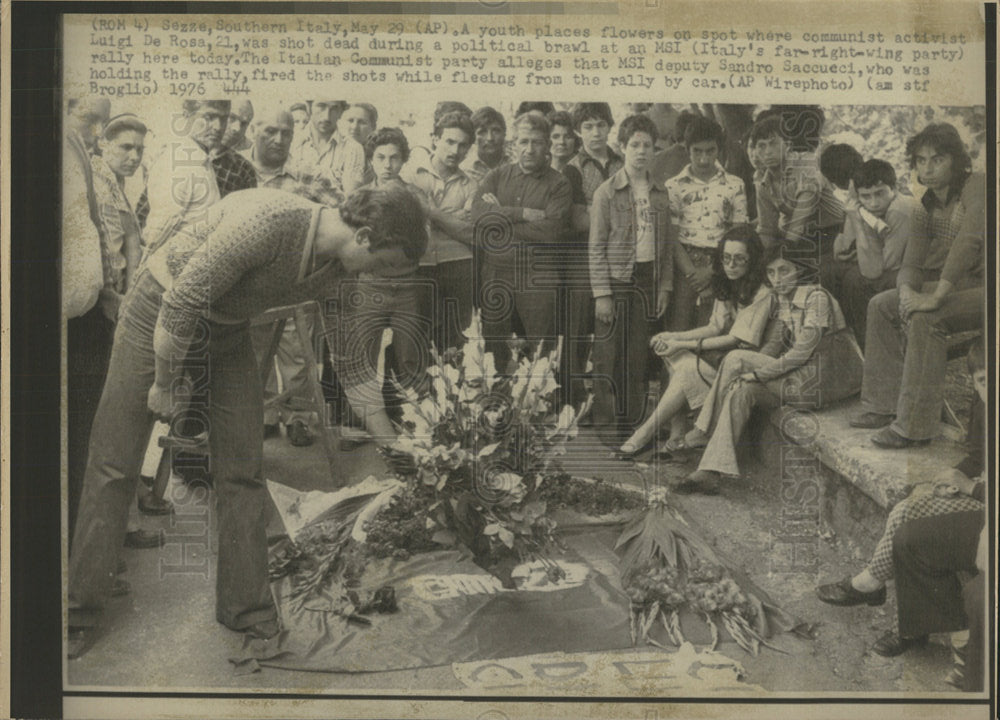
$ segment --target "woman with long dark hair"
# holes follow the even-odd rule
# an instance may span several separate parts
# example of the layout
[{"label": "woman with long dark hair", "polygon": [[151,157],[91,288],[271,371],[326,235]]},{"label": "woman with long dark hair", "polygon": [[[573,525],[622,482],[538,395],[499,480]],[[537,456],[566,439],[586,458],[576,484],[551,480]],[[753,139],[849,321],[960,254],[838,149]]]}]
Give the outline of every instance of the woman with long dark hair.
[{"label": "woman with long dark hair", "polygon": [[[743,224],[729,229],[720,239],[713,261],[713,274],[710,284],[715,300],[709,324],[691,330],[675,332],[661,332],[653,337],[650,344],[668,366],[671,375],[669,383],[652,414],[620,448],[620,455],[628,457],[634,455],[652,440],[658,428],[685,410],[695,410],[701,407],[717,372],[716,368],[726,352],[737,347],[759,347],[770,309],[768,288],[764,285],[763,245],[752,226]],[[684,449],[683,434],[679,433],[664,445],[663,451],[674,452]]]}]

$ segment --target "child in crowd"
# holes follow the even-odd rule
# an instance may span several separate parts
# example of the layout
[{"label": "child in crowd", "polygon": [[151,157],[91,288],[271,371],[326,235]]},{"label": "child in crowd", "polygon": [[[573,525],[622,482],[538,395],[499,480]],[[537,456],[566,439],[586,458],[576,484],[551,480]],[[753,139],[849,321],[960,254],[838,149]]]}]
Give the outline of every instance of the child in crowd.
[{"label": "child in crowd", "polygon": [[[620,448],[621,455],[628,457],[637,453],[652,439],[658,428],[685,409],[700,410],[715,377],[721,356],[739,345],[746,347],[759,347],[770,315],[770,293],[764,282],[763,248],[759,237],[750,225],[738,225],[725,232],[719,240],[714,254],[710,286],[715,299],[710,321],[702,327],[680,332],[662,332],[652,337],[651,344],[670,369],[670,381],[653,413]],[[683,434],[672,434],[662,451],[672,453],[684,449]]]},{"label": "child in crowd", "polygon": [[805,241],[788,241],[782,245],[772,246],[765,255],[766,277],[773,296],[777,318],[783,323],[787,337],[784,343],[786,351],[777,357],[749,350],[733,350],[724,359],[694,428],[687,436],[687,444],[693,447],[705,445],[705,450],[697,470],[673,488],[678,492],[718,493],[720,475],[738,476],[740,472],[736,454],[737,444],[754,408],[776,408],[784,404],[807,405],[814,409],[857,392],[861,371],[861,358],[836,300],[816,283],[816,247]]},{"label": "child in crowd", "polygon": [[854,171],[843,199],[846,217],[844,228],[833,244],[836,261],[825,265],[823,283],[839,300],[849,326],[853,329],[860,343],[864,343],[868,303],[876,294],[894,288],[907,244],[912,234],[913,200],[896,192],[896,174],[891,165],[883,160],[873,159],[859,165]]},{"label": "child in crowd", "polygon": [[593,420],[603,441],[614,448],[641,423],[645,407],[647,357],[651,323],[667,311],[673,280],[673,250],[671,246],[669,206],[666,190],[652,182],[648,168],[657,136],[656,125],[645,114],[626,118],[619,130],[619,140],[625,152],[625,166],[600,186],[594,196],[589,242],[591,287],[595,299],[594,390]]}]

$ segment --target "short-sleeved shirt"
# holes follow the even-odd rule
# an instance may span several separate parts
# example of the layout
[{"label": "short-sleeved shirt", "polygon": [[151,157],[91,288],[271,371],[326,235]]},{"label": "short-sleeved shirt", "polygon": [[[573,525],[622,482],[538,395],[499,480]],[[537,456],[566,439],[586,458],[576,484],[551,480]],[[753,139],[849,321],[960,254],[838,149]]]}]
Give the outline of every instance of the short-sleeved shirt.
[{"label": "short-sleeved shirt", "polygon": [[[426,197],[430,205],[434,208],[471,222],[471,209],[478,184],[474,181],[461,169],[446,178],[442,178],[433,167],[432,159],[428,157],[425,161],[420,162],[405,176],[405,181],[414,186]],[[421,265],[437,265],[438,263],[472,258],[471,246],[473,241],[470,223],[470,235],[464,242],[452,237],[439,228],[431,228],[427,249],[421,259]]]},{"label": "short-sleeved shirt", "polygon": [[707,181],[702,181],[691,172],[691,166],[687,165],[680,174],[666,181],[665,185],[669,196],[672,221],[678,229],[678,239],[684,245],[706,249],[715,249],[724,232],[733,225],[747,222],[748,217],[745,187],[742,179],[725,172],[721,165],[716,165],[716,173]]},{"label": "short-sleeved shirt", "polygon": [[732,299],[726,300],[715,299],[708,325],[719,335],[731,334],[749,345],[757,346],[761,344],[766,326],[770,319],[771,301],[769,288],[762,284],[748,304],[744,305]]}]

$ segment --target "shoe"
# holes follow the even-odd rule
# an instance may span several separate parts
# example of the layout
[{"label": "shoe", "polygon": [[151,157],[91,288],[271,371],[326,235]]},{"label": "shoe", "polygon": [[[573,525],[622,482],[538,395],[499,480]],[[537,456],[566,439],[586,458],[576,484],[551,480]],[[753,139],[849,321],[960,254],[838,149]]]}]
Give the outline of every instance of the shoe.
[{"label": "shoe", "polygon": [[895,415],[870,412],[866,412],[850,419],[849,423],[850,427],[868,429],[879,429],[888,426],[895,419]]},{"label": "shoe", "polygon": [[79,658],[89,649],[93,642],[94,632],[89,628],[74,628],[69,628],[66,646],[66,650],[67,658],[71,660]]},{"label": "shoe", "polygon": [[123,579],[119,578],[116,578],[109,595],[114,598],[126,596],[132,591],[129,583]]},{"label": "shoe", "polygon": [[927,644],[928,636],[926,635],[915,638],[901,638],[896,631],[891,631],[886,633],[875,642],[872,646],[872,651],[877,654],[884,657],[895,657],[905,652],[912,647],[923,646]]},{"label": "shoe", "polygon": [[296,420],[286,426],[287,436],[290,444],[296,447],[306,447],[313,444],[314,439],[307,425],[302,420]]},{"label": "shoe", "polygon": [[164,498],[158,498],[154,496],[151,488],[140,482],[140,486],[137,495],[137,503],[139,511],[145,515],[156,516],[170,515],[173,511],[173,504]]},{"label": "shoe", "polygon": [[263,436],[264,440],[280,436],[280,428],[278,423],[274,423],[272,424],[264,424],[263,429]]},{"label": "shoe", "polygon": [[823,585],[816,588],[817,595],[821,601],[833,605],[847,607],[864,604],[871,606],[882,606],[886,601],[887,595],[885,585],[873,592],[862,592],[855,589],[851,583],[851,578],[846,578],[836,583]]},{"label": "shoe", "polygon": [[141,529],[127,532],[124,541],[125,547],[136,549],[149,549],[162,547],[165,543],[165,537],[163,531],[153,532]]},{"label": "shoe", "polygon": [[719,494],[720,488],[720,474],[714,471],[700,470],[696,470],[683,480],[672,486],[671,489],[678,494],[690,494],[697,493],[707,495],[715,495]]},{"label": "shoe", "polygon": [[265,640],[275,637],[280,631],[280,627],[276,619],[272,619],[255,623],[242,630],[246,635],[258,639]]},{"label": "shoe", "polygon": [[966,682],[964,670],[963,668],[953,667],[946,676],[944,680],[945,683],[961,691],[966,691]]},{"label": "shoe", "polygon": [[904,449],[917,446],[925,445],[930,442],[928,439],[922,440],[914,440],[900,435],[889,427],[885,427],[879,432],[872,436],[871,441],[878,447],[885,449]]}]

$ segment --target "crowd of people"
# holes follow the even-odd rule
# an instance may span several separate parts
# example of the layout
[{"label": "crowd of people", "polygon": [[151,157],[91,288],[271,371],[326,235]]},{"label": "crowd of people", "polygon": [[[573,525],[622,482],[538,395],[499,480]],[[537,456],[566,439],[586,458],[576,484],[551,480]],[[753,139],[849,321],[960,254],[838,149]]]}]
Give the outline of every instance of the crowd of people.
[{"label": "crowd of people", "polygon": [[[562,348],[563,401],[579,406],[593,393],[589,425],[617,456],[628,460],[652,446],[661,456],[701,452],[697,470],[672,484],[675,492],[714,494],[740,473],[737,446],[755,407],[817,409],[861,392],[862,411],[850,424],[875,431],[870,440],[881,448],[899,450],[926,443],[939,432],[950,335],[984,328],[985,185],[955,127],[931,123],[907,139],[906,158],[923,190],[918,198],[901,192],[893,164],[847,145],[822,143],[822,110],[809,106],[774,106],[758,113],[745,136],[735,138],[710,114],[683,111],[667,134],[641,104],[617,121],[609,104],[522,103],[510,119],[494,108],[438,102],[430,138],[409,138],[400,127],[380,127],[372,104],[319,99],[263,109],[246,100],[187,100],[179,107],[165,151],[144,166],[145,121],[130,112],[112,116],[108,100],[89,97],[70,103],[65,124],[63,306],[68,322],[71,627],[87,627],[109,594],[128,591],[117,575],[118,547],[157,544],[125,526],[154,419],[173,420],[175,432],[190,432],[193,398],[208,407],[212,481],[219,500],[220,554],[216,614],[225,625],[266,638],[278,630],[266,580],[265,491],[259,473],[263,438],[281,430],[295,446],[309,445],[315,429],[309,374],[297,329],[288,322],[277,346],[273,379],[262,389],[256,366],[268,346],[269,328],[249,326],[268,307],[317,300],[324,311],[327,386],[343,388],[342,449],[355,442],[347,426],[360,425],[374,441],[389,446],[396,435],[391,387],[424,389],[431,352],[459,346],[474,311],[499,372],[509,372],[521,354]],[[983,509],[967,470],[946,480],[949,489],[896,507],[870,567],[859,576],[820,589],[821,600],[843,605],[884,600],[884,581],[894,575],[900,595],[900,633],[875,646],[876,653],[898,654],[929,632],[954,629],[965,620],[952,574],[972,569]],[[919,554],[950,528],[940,515],[967,528],[961,546],[930,561]],[[185,361],[199,352],[208,359],[204,387],[177,392]],[[913,621],[934,615],[923,581],[948,598],[941,623]],[[139,486],[141,509],[169,513],[169,503]],[[133,204],[124,187],[142,166],[145,188]],[[981,343],[969,355],[973,376],[985,367]],[[660,376],[659,402],[649,403],[650,380]],[[189,417],[178,422],[183,396]]]}]

